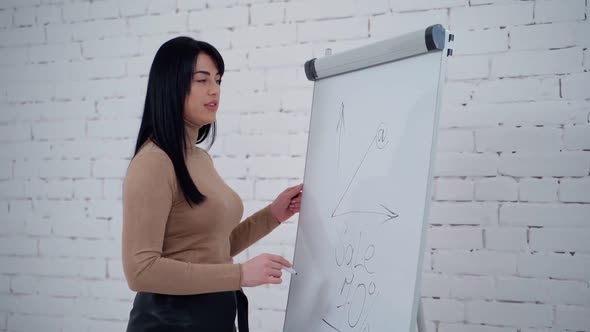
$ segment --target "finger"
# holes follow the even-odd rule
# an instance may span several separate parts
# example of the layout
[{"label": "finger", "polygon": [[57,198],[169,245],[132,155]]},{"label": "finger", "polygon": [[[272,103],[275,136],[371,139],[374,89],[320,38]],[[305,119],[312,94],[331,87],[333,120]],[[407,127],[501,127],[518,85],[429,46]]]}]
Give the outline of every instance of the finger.
[{"label": "finger", "polygon": [[302,191],[303,187],[303,183],[300,184],[292,187],[291,187],[286,190],[288,192],[292,195],[295,195]]},{"label": "finger", "polygon": [[291,267],[291,263],[288,261],[283,257],[282,256],[269,254],[271,260],[272,260],[283,265],[284,266]]},{"label": "finger", "polygon": [[272,269],[277,270],[282,270],[280,269],[284,266],[279,263],[272,261],[270,261],[268,266]]},{"label": "finger", "polygon": [[282,279],[281,278],[269,277],[267,279],[267,283],[270,284],[278,284],[282,283]]},{"label": "finger", "polygon": [[296,196],[296,197],[292,199],[290,203],[292,204],[299,203],[301,202],[301,198],[300,196]]},{"label": "finger", "polygon": [[282,270],[278,269],[280,270],[273,269],[269,269],[267,275],[270,276],[277,278],[280,278],[282,275]]}]

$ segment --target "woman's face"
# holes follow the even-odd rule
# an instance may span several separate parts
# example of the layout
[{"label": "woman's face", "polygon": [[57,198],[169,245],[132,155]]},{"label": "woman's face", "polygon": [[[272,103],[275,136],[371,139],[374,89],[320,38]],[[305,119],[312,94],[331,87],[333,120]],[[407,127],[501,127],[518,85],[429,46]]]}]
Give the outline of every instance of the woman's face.
[{"label": "woman's face", "polygon": [[221,76],[218,72],[217,66],[211,57],[203,52],[200,52],[197,58],[195,68],[193,72],[191,87],[190,92],[185,98],[184,113],[184,119],[189,122],[195,125],[202,126],[213,123],[216,119],[216,114],[218,107],[220,95],[220,90]]}]

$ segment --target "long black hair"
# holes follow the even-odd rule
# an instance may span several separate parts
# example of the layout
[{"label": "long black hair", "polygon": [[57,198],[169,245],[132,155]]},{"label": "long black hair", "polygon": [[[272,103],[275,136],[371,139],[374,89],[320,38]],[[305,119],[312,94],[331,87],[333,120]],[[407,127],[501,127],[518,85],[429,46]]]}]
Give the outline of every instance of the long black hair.
[{"label": "long black hair", "polygon": [[[189,37],[181,36],[172,39],[164,43],[158,50],[151,65],[148,82],[144,110],[137,140],[134,156],[138,153],[142,145],[150,138],[168,155],[172,162],[178,182],[189,205],[203,203],[206,198],[197,188],[191,178],[185,163],[186,144],[185,139],[185,124],[183,115],[185,99],[190,92],[195,63],[199,53],[203,52],[211,57],[217,66],[220,76],[224,73],[224,61],[217,49],[208,43],[195,40]],[[215,140],[216,124],[212,123],[199,128],[196,142],[190,142],[194,145],[203,142],[209,137],[211,146]]]}]

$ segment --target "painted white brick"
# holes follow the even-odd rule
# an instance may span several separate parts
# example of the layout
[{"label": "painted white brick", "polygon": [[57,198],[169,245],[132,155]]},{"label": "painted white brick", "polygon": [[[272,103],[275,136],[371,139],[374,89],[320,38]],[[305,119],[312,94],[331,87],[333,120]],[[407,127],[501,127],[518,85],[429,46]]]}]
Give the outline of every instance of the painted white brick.
[{"label": "painted white brick", "polygon": [[474,225],[497,224],[498,218],[498,205],[495,203],[478,203],[432,202],[430,210],[429,222],[432,224],[468,225]]},{"label": "painted white brick", "polygon": [[107,20],[101,20],[70,24],[68,29],[71,29],[72,38],[76,41],[83,41],[91,39],[95,39],[112,37],[116,37],[126,33],[127,29],[126,21],[123,19],[111,19]]},{"label": "painted white brick", "polygon": [[283,157],[260,157],[252,161],[252,165],[250,170],[252,175],[261,178],[286,178],[301,177],[303,174],[305,163],[305,159],[301,157],[297,158]]},{"label": "painted white brick", "polygon": [[[296,37],[296,24],[276,24],[274,25],[256,26],[258,27],[251,26],[235,29],[232,36],[233,41],[232,43],[233,47],[241,48],[244,47],[266,46],[289,45],[295,43]],[[251,38],[251,36],[256,36],[256,38]]]},{"label": "painted white brick", "polygon": [[530,2],[513,2],[509,4],[496,4],[480,6],[462,7],[450,8],[450,28],[455,29],[480,28],[489,28],[513,25],[521,25],[528,24],[533,22],[533,9],[534,3]]},{"label": "painted white brick", "polygon": [[443,24],[444,26],[448,26],[449,19],[447,10],[430,10],[428,11],[424,11],[388,14],[375,16],[370,18],[370,34],[372,38],[381,39],[389,38],[408,32],[420,30],[432,24]]},{"label": "painted white brick", "polygon": [[564,147],[569,150],[586,150],[590,149],[590,126],[567,126],[565,130],[563,138],[564,143]]},{"label": "painted white brick", "polygon": [[251,180],[235,179],[225,181],[231,188],[238,193],[242,200],[252,200],[254,197],[254,182]]},{"label": "painted white brick", "polygon": [[294,89],[287,92],[281,93],[281,105],[283,110],[294,111],[300,111],[306,113],[310,111],[311,107],[311,99],[307,99],[313,94],[313,89],[304,88],[306,89]]},{"label": "painted white brick", "polygon": [[91,2],[79,2],[75,3],[71,3],[63,7],[63,17],[67,22],[71,22],[82,21],[90,19],[90,12]]},{"label": "painted white brick", "polygon": [[445,178],[439,178],[435,180],[434,189],[434,196],[435,200],[440,201],[472,201],[474,198],[474,184],[472,180],[453,179]]},{"label": "painted white brick", "polygon": [[491,74],[496,77],[512,77],[536,75],[577,73],[582,71],[583,57],[583,52],[581,47],[544,51],[518,51],[499,54],[492,57]]},{"label": "painted white brick", "polygon": [[456,105],[460,104],[464,105],[472,100],[472,96],[477,84],[473,82],[465,82],[449,81],[445,83],[445,90],[443,96],[443,107],[445,108],[451,105]]},{"label": "painted white brick", "polygon": [[0,159],[0,179],[7,179],[12,177],[12,164],[13,164],[12,160],[4,159]]},{"label": "painted white brick", "polygon": [[490,227],[484,228],[484,238],[485,248],[493,250],[510,251],[521,251],[527,249],[527,236],[526,229],[522,228]]},{"label": "painted white brick", "polygon": [[394,11],[413,11],[446,8],[462,6],[467,6],[470,2],[466,0],[434,0],[436,1],[429,0],[419,0],[417,1],[396,1],[391,3],[391,9]]},{"label": "painted white brick", "polygon": [[45,25],[51,23],[57,23],[62,21],[62,7],[58,5],[44,5],[36,8],[36,17],[37,25]]},{"label": "painted white brick", "polygon": [[95,178],[123,178],[126,172],[129,162],[128,160],[106,159],[99,159],[93,162],[92,173]]},{"label": "painted white brick", "polygon": [[[260,70],[245,70],[243,71],[237,71],[225,72],[223,80],[223,87],[224,91],[229,91],[232,96],[234,92],[256,92],[264,89],[264,73]],[[225,98],[223,103],[227,103],[230,98]],[[245,100],[240,100],[241,103]]]},{"label": "painted white brick", "polygon": [[[51,157],[56,158],[114,158],[129,159],[133,154],[133,150],[136,142],[132,139],[123,140],[119,139],[110,140],[106,139],[89,140],[83,139],[78,139],[74,141],[65,141],[51,144]],[[87,148],[91,145],[92,149]]]},{"label": "painted white brick", "polygon": [[[191,11],[188,17],[188,27],[192,32],[193,30],[200,31],[215,28],[225,28],[245,26],[249,24],[249,11],[247,7],[243,7],[239,7],[210,9],[205,11]],[[219,18],[223,17],[223,19]]]},{"label": "painted white brick", "polygon": [[233,71],[238,70],[247,69],[248,61],[248,57],[249,53],[247,49],[233,49],[231,50],[225,50],[222,55],[224,60],[225,70],[228,71]]},{"label": "painted white brick", "polygon": [[67,42],[72,41],[73,37],[73,30],[72,32],[73,27],[69,24],[51,23],[53,24],[49,24],[45,27],[47,42],[50,43],[63,42]]},{"label": "painted white brick", "polygon": [[559,82],[557,78],[550,77],[548,78],[537,78],[532,77],[528,78],[522,78],[504,79],[484,81],[475,86],[472,97],[474,101],[487,102],[531,101],[557,99],[559,98]]},{"label": "painted white brick", "polygon": [[0,271],[3,273],[10,273],[34,275],[86,277],[89,278],[99,278],[104,277],[105,271],[105,267],[104,260],[100,259],[84,259],[36,257],[8,257],[2,256],[0,259]]},{"label": "painted white brick", "polygon": [[248,174],[249,166],[251,161],[246,159],[240,158],[229,158],[226,157],[222,158],[215,158],[214,161],[215,167],[218,172],[224,179],[239,178],[244,178]]},{"label": "painted white brick", "polygon": [[308,135],[306,134],[297,134],[293,135],[289,135],[288,141],[289,147],[288,146],[289,155],[294,156],[305,156],[307,151],[308,139]]},{"label": "painted white brick", "polygon": [[438,331],[441,332],[517,332],[517,328],[500,327],[484,325],[469,324],[455,323],[445,324],[447,323],[440,323]]},{"label": "painted white brick", "polygon": [[562,147],[561,139],[563,130],[555,128],[492,128],[488,129],[483,129],[475,131],[475,139],[476,151],[481,152],[512,152],[516,151],[539,152],[559,152]]},{"label": "painted white brick", "polygon": [[13,21],[14,19],[13,24],[18,27],[29,26],[31,26],[35,25],[36,19],[36,17],[35,8],[31,7],[24,7],[22,8],[17,8],[14,12]]},{"label": "painted white brick", "polygon": [[491,29],[481,30],[458,30],[454,29],[453,32],[456,36],[455,40],[453,43],[453,54],[458,56],[468,54],[473,54],[496,53],[506,51],[508,48],[508,33],[506,29],[492,28]]},{"label": "painted white brick", "polygon": [[120,256],[120,245],[113,240],[97,240],[75,239],[66,239],[55,238],[51,239],[39,239],[39,251],[42,256],[57,257],[65,257],[98,258],[105,257],[114,258]]},{"label": "painted white brick", "polygon": [[518,275],[526,277],[534,277],[566,279],[577,280],[587,280],[590,275],[590,271],[586,268],[590,262],[590,256],[586,256],[578,254],[573,256],[568,253],[562,254],[540,253],[534,254],[518,254]]},{"label": "painted white brick", "polygon": [[480,228],[470,227],[446,227],[433,227],[428,230],[427,237],[427,242],[426,244],[428,248],[437,249],[479,249],[483,248],[483,240],[482,231]]},{"label": "painted white brick", "polygon": [[266,68],[290,66],[299,65],[312,57],[312,48],[308,45],[303,45],[301,46],[291,46],[275,47],[255,49],[249,52],[249,66],[252,68]]},{"label": "painted white brick", "polygon": [[173,33],[179,33],[187,31],[187,22],[188,16],[185,14],[164,14],[166,15],[150,16],[145,16],[134,18],[129,18],[129,32],[133,35],[141,36],[150,34]]},{"label": "painted white brick", "polygon": [[252,155],[256,156],[263,155],[279,155],[284,154],[288,150],[289,142],[288,137],[283,135],[274,135],[270,134],[268,135],[232,135],[227,137],[224,142],[224,151],[230,156],[239,156]]},{"label": "painted white brick", "polygon": [[113,39],[93,40],[81,43],[82,54],[86,58],[117,57],[130,56],[137,54],[139,47],[139,39],[123,38],[111,38]]},{"label": "painted white brick", "polygon": [[13,255],[36,256],[37,254],[37,239],[31,238],[11,237],[3,238],[0,242],[0,254],[5,255]]},{"label": "painted white brick", "polygon": [[122,189],[123,181],[119,179],[105,179],[104,182],[103,186],[104,196],[106,199],[121,199],[122,197]]},{"label": "painted white brick", "polygon": [[305,131],[309,124],[309,118],[306,116],[290,113],[268,113],[266,114],[253,114],[243,115],[240,121],[240,128],[242,133],[261,134],[278,134],[287,132],[294,133]]},{"label": "painted white brick", "polygon": [[424,312],[424,316],[425,320],[431,321],[452,322],[457,322],[465,320],[465,304],[461,302],[456,300],[446,299],[423,299],[422,303]]},{"label": "painted white brick", "polygon": [[499,161],[499,172],[504,175],[515,176],[584,176],[588,174],[590,169],[589,156],[583,153],[571,152],[562,152],[560,153],[543,153],[545,154],[531,153],[502,154]]},{"label": "painted white brick", "polygon": [[[220,113],[225,114],[232,113],[274,111],[280,109],[280,98],[278,95],[264,92],[259,92],[257,93],[236,93],[229,97],[223,98],[220,102]],[[242,120],[246,120],[251,115],[240,118],[239,124],[242,125]],[[253,114],[252,117],[263,116],[263,114]],[[260,120],[259,124],[260,126],[264,123]]]},{"label": "painted white brick", "polygon": [[490,299],[494,297],[495,287],[494,279],[488,276],[480,277],[482,276],[471,276],[465,275],[463,276],[455,276],[451,278],[451,292],[450,296],[454,298],[467,299]]},{"label": "painted white brick", "polygon": [[124,16],[133,16],[145,14],[147,10],[147,6],[149,5],[149,1],[139,0],[129,0],[118,3],[120,14]]},{"label": "painted white brick", "polygon": [[87,122],[88,132],[88,137],[95,138],[135,138],[139,130],[140,123],[140,119],[120,119],[116,120],[90,120]]},{"label": "painted white brick", "polygon": [[550,304],[569,304],[588,305],[590,302],[590,289],[587,284],[582,282],[562,280],[554,280],[527,278],[505,278],[501,277],[496,280],[497,297],[499,300],[531,302],[540,302]]},{"label": "painted white brick", "polygon": [[438,153],[436,157],[434,171],[434,176],[494,176],[498,175],[498,156],[494,154],[453,153]]},{"label": "painted white brick", "polygon": [[534,228],[529,230],[529,238],[530,248],[535,251],[556,252],[579,252],[586,253],[590,252],[590,243],[588,240],[590,237],[590,230],[586,229],[564,229]]},{"label": "painted white brick", "polygon": [[90,174],[90,166],[87,160],[45,160],[42,164],[37,161],[16,161],[14,167],[14,173],[15,177],[26,177],[37,176],[47,178],[77,178],[88,177]]},{"label": "painted white brick", "polygon": [[452,274],[465,274],[486,275],[490,274],[497,275],[511,275],[516,273],[517,269],[517,257],[512,253],[508,253],[488,251],[460,252],[458,251],[439,251],[433,254],[434,271]]},{"label": "painted white brick", "polygon": [[574,306],[557,306],[556,313],[556,325],[562,328],[570,330],[582,330],[587,329],[590,324],[590,309],[586,307],[586,308]]},{"label": "painted white brick", "polygon": [[57,44],[53,44],[32,46],[29,49],[29,56],[31,61],[34,62],[60,61],[79,60],[82,58],[80,44],[76,43],[61,43]]},{"label": "painted white brick", "polygon": [[587,226],[590,219],[590,206],[579,204],[546,204],[524,203],[505,203],[500,208],[500,224],[525,226],[555,226],[559,227],[576,226]]},{"label": "painted white brick", "polygon": [[14,10],[4,10],[0,11],[0,28],[6,28],[10,27],[13,23],[13,20]]},{"label": "painted white brick", "polygon": [[41,2],[38,0],[6,0],[1,3],[0,8],[10,8],[21,7],[37,5]]},{"label": "painted white brick", "polygon": [[441,274],[427,273],[423,273],[421,283],[421,295],[425,297],[441,297],[446,298],[450,297],[451,287],[451,277]]},{"label": "painted white brick", "polygon": [[519,180],[519,200],[525,202],[557,202],[558,184],[557,179],[547,178],[540,179],[534,178],[527,178]]},{"label": "painted white brick", "polygon": [[559,187],[559,197],[560,201],[565,202],[582,202],[586,203],[590,202],[590,178],[586,177],[585,178],[571,179],[561,179]]},{"label": "painted white brick", "polygon": [[586,49],[584,52],[584,66],[586,70],[590,69],[590,49]]},{"label": "painted white brick", "polygon": [[39,27],[22,27],[24,28],[9,29],[0,31],[0,46],[5,47],[11,46],[26,45],[42,44],[45,40],[45,32],[43,28]]},{"label": "painted white brick", "polygon": [[517,183],[515,179],[510,177],[493,177],[491,178],[486,178],[475,181],[475,199],[482,201],[516,201],[518,196],[517,189]]},{"label": "painted white brick", "polygon": [[255,198],[258,200],[271,201],[275,199],[279,193],[280,193],[288,187],[288,183],[286,179],[268,180],[262,180],[260,179],[255,182]]},{"label": "painted white brick", "polygon": [[72,180],[54,180],[34,179],[30,179],[25,183],[26,187],[26,196],[30,197],[45,198],[73,198],[73,185]]},{"label": "painted white brick", "polygon": [[354,0],[327,0],[319,2],[315,1],[306,0],[304,1],[288,2],[286,5],[286,21],[301,21],[336,18],[351,17],[356,13],[356,5]]},{"label": "painted white brick", "polygon": [[178,0],[178,1],[177,5],[179,10],[183,11],[195,9],[198,10],[206,8],[208,0]]},{"label": "painted white brick", "polygon": [[125,278],[124,274],[121,260],[113,259],[108,259],[107,262],[107,277],[110,279],[121,280],[125,280]]},{"label": "painted white brick", "polygon": [[281,23],[285,21],[285,13],[286,3],[266,3],[264,4],[253,4],[250,8],[250,16],[251,24],[256,25],[268,24],[277,23]]},{"label": "painted white brick", "polygon": [[488,55],[476,55],[474,56],[453,56],[448,59],[448,67],[447,78],[450,80],[455,80],[478,79],[490,77],[490,60]]},{"label": "painted white brick", "polygon": [[567,76],[562,79],[562,92],[564,98],[576,99],[577,98],[581,99],[590,97],[590,89],[586,88],[590,85],[590,72],[584,72],[586,73],[574,74]]},{"label": "painted white brick", "polygon": [[[29,52],[27,47],[18,47],[14,48],[8,48],[0,49],[0,65],[4,65],[21,64],[25,61],[27,61],[29,57]],[[4,92],[1,93],[4,94]]]},{"label": "painted white brick", "polygon": [[540,24],[510,27],[510,46],[511,50],[523,50],[538,49],[563,48],[575,46],[587,46],[588,41],[585,39],[587,29],[585,23],[579,22],[564,22],[566,23],[544,24]]},{"label": "painted white brick", "polygon": [[489,302],[476,301],[467,303],[466,308],[466,321],[474,323],[479,323],[497,325],[511,325],[520,326],[543,327],[551,326],[553,314],[553,308],[549,305],[522,303],[509,303]]},{"label": "painted white brick", "polygon": [[535,22],[539,23],[564,21],[581,20],[585,20],[585,15],[584,11],[586,4],[584,0],[541,0],[535,2]]},{"label": "painted white brick", "polygon": [[49,158],[53,157],[53,156],[50,150],[50,144],[47,142],[13,142],[6,148],[0,149],[0,158],[5,159],[10,159],[35,158]]},{"label": "painted white brick", "polygon": [[0,125],[0,142],[25,141],[30,141],[32,137],[31,132],[31,126],[28,124],[12,124],[10,125]]},{"label": "painted white brick", "polygon": [[352,18],[298,23],[297,32],[297,38],[299,42],[313,42],[325,40],[332,40],[353,39],[364,38],[368,37],[369,29],[368,18],[360,18]]},{"label": "painted white brick", "polygon": [[62,120],[58,121],[33,123],[33,137],[37,140],[49,140],[60,139],[77,138],[85,135],[85,121],[81,120]]},{"label": "painted white brick", "polygon": [[158,0],[156,1],[151,1],[149,2],[148,13],[151,14],[160,14],[171,13],[176,12],[177,6],[177,1],[175,0]]},{"label": "painted white brick", "polygon": [[77,179],[72,182],[73,187],[72,189],[74,197],[79,198],[94,198],[103,196],[103,180],[87,179]]}]

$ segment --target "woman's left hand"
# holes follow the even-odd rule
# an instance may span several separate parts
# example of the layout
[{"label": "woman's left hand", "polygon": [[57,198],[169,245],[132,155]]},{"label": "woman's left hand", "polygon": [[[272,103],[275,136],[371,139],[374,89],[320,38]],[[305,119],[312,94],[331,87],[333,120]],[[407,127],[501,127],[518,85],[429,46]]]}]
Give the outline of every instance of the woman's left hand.
[{"label": "woman's left hand", "polygon": [[276,199],[272,202],[270,207],[272,215],[281,223],[300,211],[302,189],[303,191],[303,184],[300,184],[293,187],[288,188],[278,195]]}]

